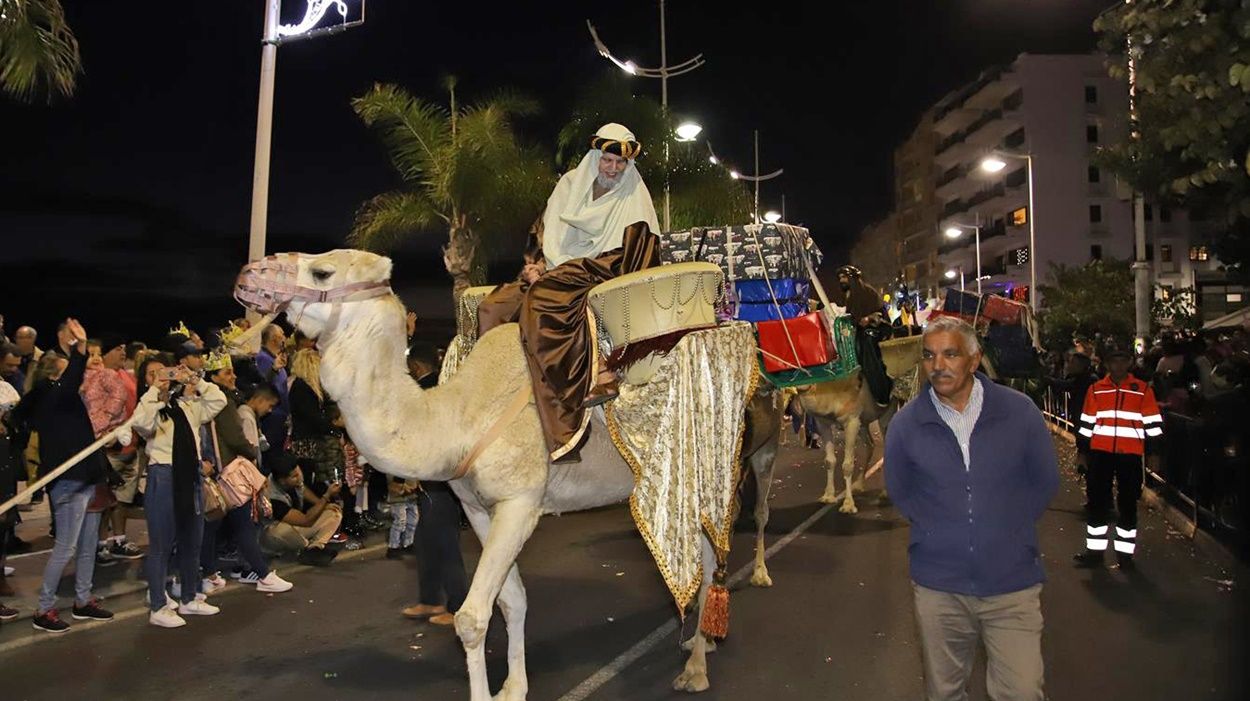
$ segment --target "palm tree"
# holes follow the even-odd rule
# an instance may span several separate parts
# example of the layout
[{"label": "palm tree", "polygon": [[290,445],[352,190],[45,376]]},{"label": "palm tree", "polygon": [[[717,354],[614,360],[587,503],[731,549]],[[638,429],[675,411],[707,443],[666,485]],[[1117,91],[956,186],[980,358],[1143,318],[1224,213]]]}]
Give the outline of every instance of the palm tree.
[{"label": "palm tree", "polygon": [[[572,116],[558,136],[557,163],[564,168],[574,167],[587,150],[592,136],[606,122],[624,123],[636,136],[645,150],[635,163],[655,200],[656,212],[663,212],[664,159],[663,139],[673,132],[659,102],[649,98],[634,96],[625,80],[614,73],[589,87],[578,99]],[[711,164],[699,145],[691,143],[673,143],[670,148],[671,225],[675,231],[697,226],[709,226],[745,223],[751,218],[753,200],[744,183],[731,178],[724,168]]]},{"label": "palm tree", "polygon": [[77,41],[67,23],[59,0],[0,0],[0,90],[18,100],[29,102],[42,93],[46,93],[49,100],[56,96],[68,97],[75,89],[77,75],[81,72],[81,60]]},{"label": "palm tree", "polygon": [[539,150],[520,142],[511,120],[538,113],[536,102],[514,93],[502,92],[490,99],[471,106],[459,106],[456,100],[456,78],[444,81],[449,97],[448,107],[423,100],[392,84],[378,84],[351,104],[365,124],[377,129],[404,184],[402,189],[378,195],[364,203],[359,210],[348,242],[364,249],[386,251],[406,237],[420,232],[447,231],[447,242],[442,249],[445,267],[453,280],[453,293],[458,296],[465,288],[486,282],[483,242],[495,237],[522,235],[538,215],[555,181],[552,169]]}]

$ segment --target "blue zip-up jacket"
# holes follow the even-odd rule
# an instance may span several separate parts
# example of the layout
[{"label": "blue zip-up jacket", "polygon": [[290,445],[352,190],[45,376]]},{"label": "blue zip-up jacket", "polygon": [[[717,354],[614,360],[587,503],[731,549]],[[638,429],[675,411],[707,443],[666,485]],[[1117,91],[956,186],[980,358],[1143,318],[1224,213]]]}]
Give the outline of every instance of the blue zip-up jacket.
[{"label": "blue zip-up jacket", "polygon": [[887,429],[884,474],[891,499],[912,524],[908,549],[912,581],[922,586],[944,592],[984,597],[1019,591],[1044,581],[1035,526],[1059,488],[1057,462],[1051,436],[1039,410],[1027,396],[994,383],[978,372],[984,390],[982,410],[971,435],[968,469],[955,436],[933,406],[928,385],[894,417]]}]

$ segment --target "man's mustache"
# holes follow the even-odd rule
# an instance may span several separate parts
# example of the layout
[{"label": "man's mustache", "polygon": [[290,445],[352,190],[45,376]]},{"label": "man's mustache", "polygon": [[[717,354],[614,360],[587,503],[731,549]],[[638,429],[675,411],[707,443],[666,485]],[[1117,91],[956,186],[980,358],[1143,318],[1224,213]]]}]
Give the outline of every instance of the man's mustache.
[{"label": "man's mustache", "polygon": [[935,380],[942,379],[953,379],[954,375],[951,373],[943,371],[934,371],[936,372],[930,373],[929,378],[931,382]]}]

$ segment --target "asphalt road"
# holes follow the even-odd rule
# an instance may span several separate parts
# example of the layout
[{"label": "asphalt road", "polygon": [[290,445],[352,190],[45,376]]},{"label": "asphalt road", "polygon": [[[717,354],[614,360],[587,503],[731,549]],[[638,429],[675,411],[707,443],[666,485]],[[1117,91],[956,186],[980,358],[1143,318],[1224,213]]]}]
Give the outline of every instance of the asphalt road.
[{"label": "asphalt road", "polygon": [[[213,598],[223,613],[172,631],[148,626],[137,594],[109,602],[122,615],[111,623],[78,623],[69,635],[55,637],[33,631],[26,621],[0,625],[0,698],[6,699],[374,699],[464,699],[468,697],[462,652],[452,630],[402,620],[398,609],[416,599],[415,563],[383,560],[376,551],[325,570],[289,574],[297,586],[290,594],[262,595],[238,584]],[[774,588],[740,588],[732,595],[731,636],[709,660],[712,688],[703,699],[919,699],[922,685],[906,560],[907,526],[895,511],[865,498],[858,515],[846,516],[815,503],[824,481],[817,452],[798,449],[792,442],[778,460],[768,544],[775,544],[806,522],[807,529],[786,542],[769,560]],[[1063,489],[1039,527],[1049,581],[1043,592],[1048,693],[1052,699],[1245,699],[1246,567],[1199,550],[1165,524],[1159,513],[1142,509],[1139,573],[1074,571],[1067,562],[1083,541],[1080,486],[1066,466]],[[527,630],[530,700],[683,698],[668,687],[684,662],[676,629],[662,628],[675,618],[670,598],[624,507],[545,518],[520,559],[530,602]],[[497,689],[506,674],[505,637],[497,615],[487,641],[492,687]],[[752,536],[746,524],[735,542],[731,572],[751,560]],[[471,567],[479,551],[474,537],[465,534],[465,552]],[[631,647],[640,653],[627,665],[617,659]],[[974,679],[973,698],[984,698],[984,681]],[[1068,466],[1070,447],[1056,441]],[[651,635],[652,647],[634,647]]]}]

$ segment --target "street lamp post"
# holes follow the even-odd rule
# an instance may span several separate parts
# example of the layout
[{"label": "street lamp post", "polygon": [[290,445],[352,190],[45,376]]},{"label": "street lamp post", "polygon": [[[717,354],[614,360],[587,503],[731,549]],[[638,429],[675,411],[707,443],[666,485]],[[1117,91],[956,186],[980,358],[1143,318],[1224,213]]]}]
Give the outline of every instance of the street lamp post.
[{"label": "street lamp post", "polygon": [[[759,186],[761,182],[773,179],[784,173],[784,169],[778,169],[766,175],[760,175],[759,156],[759,132],[757,128],[754,132],[754,175],[745,175],[736,170],[730,170],[730,176],[736,180],[745,180],[754,183],[754,195],[753,222],[758,225],[761,220],[759,210]],[[709,140],[708,147],[710,155],[709,159],[712,164],[720,164],[721,160],[714,152]]]},{"label": "street lamp post", "polygon": [[1007,165],[1001,158],[1010,158],[1024,160],[1026,165],[1028,207],[1030,286],[1029,295],[1030,307],[1035,314],[1038,309],[1038,298],[1036,282],[1035,220],[1036,212],[1034,196],[1033,160],[1031,152],[1021,154],[996,151],[993,156],[985,158],[981,163],[981,168],[985,171],[991,173],[997,173],[1003,170]]},{"label": "street lamp post", "polygon": [[[269,173],[272,135],[273,109],[276,68],[276,53],[279,44],[334,34],[364,24],[365,1],[360,0],[352,4],[360,8],[349,21],[349,6],[347,2],[329,3],[308,2],[302,21],[292,25],[279,25],[283,0],[264,0],[265,10],[262,40],[262,54],[251,212],[250,221],[248,259],[254,261],[264,257],[266,246]],[[323,27],[323,20],[334,9],[341,15],[342,21]]]},{"label": "street lamp post", "polygon": [[664,150],[665,168],[663,228],[668,232],[671,228],[671,192],[669,174],[670,148],[669,137],[667,133],[669,113],[668,104],[668,79],[693,71],[704,64],[701,53],[679,64],[670,66],[667,62],[666,19],[666,0],[660,0],[660,33],[661,63],[658,68],[643,68],[630,61],[621,61],[614,57],[608,48],[601,40],[591,22],[587,19],[587,24],[598,53],[631,75],[660,79],[661,83],[662,107],[665,124]]},{"label": "street lamp post", "polygon": [[964,230],[970,229],[974,231],[975,241],[976,279],[977,293],[981,294],[982,291],[981,286],[982,275],[980,241],[980,218],[979,211],[976,215],[976,223],[972,225],[958,224],[953,224],[945,230],[945,235],[949,238],[954,239],[960,237]]}]

